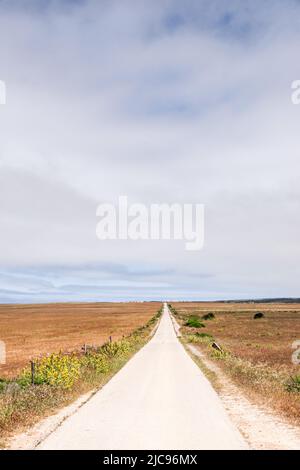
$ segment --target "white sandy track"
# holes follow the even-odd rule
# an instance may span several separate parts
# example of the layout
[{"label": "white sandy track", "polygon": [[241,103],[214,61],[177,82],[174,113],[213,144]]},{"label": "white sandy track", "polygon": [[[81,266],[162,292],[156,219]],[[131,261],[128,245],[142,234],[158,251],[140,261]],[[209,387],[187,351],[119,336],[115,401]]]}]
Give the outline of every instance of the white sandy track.
[{"label": "white sandy track", "polygon": [[110,381],[73,415],[68,418],[50,435],[39,445],[37,449],[143,449],[147,450],[198,449],[246,449],[247,446],[242,437],[230,421],[219,398],[208,381],[187,353],[176,336],[167,306],[165,304],[162,319],[154,336]]}]

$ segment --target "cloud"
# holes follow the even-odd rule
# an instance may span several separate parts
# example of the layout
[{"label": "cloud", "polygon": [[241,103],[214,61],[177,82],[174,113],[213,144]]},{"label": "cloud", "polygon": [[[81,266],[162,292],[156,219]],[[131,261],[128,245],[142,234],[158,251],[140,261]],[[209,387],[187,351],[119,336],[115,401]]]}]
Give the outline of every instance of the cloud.
[{"label": "cloud", "polygon": [[[298,145],[300,107],[290,105],[291,82],[299,77],[298,57],[300,5],[295,1],[248,2],[235,0],[229,3],[214,1],[128,1],[26,1],[0,1],[0,37],[1,79],[6,81],[8,103],[0,108],[0,172],[1,288],[12,290],[1,297],[10,301],[23,298],[31,300],[125,298],[204,298],[299,295],[297,287],[299,251],[297,240],[299,232]],[[182,242],[99,242],[95,235],[97,205],[101,202],[116,202],[120,194],[126,194],[131,202],[197,202],[206,204],[205,249],[198,253],[187,253]],[[29,271],[36,270],[25,295]],[[20,278],[15,274],[25,269],[28,274]]]}]

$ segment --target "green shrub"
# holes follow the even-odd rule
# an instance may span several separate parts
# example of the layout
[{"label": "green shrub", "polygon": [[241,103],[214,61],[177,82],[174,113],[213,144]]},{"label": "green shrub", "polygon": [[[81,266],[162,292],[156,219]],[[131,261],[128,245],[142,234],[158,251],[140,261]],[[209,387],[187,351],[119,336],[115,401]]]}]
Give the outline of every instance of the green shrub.
[{"label": "green shrub", "polygon": [[286,389],[290,392],[294,392],[299,393],[300,391],[300,375],[295,375],[297,376],[290,377],[290,378],[286,385]]},{"label": "green shrub", "polygon": [[101,347],[101,350],[102,354],[103,354],[109,358],[122,356],[123,355],[129,353],[131,348],[130,346],[130,342],[126,340],[120,340],[122,341],[118,341],[106,343]]},{"label": "green shrub", "polygon": [[194,315],[190,316],[189,317],[185,323],[185,327],[186,326],[194,328],[204,328],[205,326],[199,319],[197,316],[192,316]]},{"label": "green shrub", "polygon": [[264,318],[264,314],[262,312],[258,312],[254,314],[253,319],[259,319]]},{"label": "green shrub", "polygon": [[6,387],[7,383],[8,382],[4,379],[0,378],[0,393],[4,391]]},{"label": "green shrub", "polygon": [[204,320],[211,320],[215,318],[215,317],[214,313],[210,312],[211,313],[208,313],[202,316],[201,318]]}]

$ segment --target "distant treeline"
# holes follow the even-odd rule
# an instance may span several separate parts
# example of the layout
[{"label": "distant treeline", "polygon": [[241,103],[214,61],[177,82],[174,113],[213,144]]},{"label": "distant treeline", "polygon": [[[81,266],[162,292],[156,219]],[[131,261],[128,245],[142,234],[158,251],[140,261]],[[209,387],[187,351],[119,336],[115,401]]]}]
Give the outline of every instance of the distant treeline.
[{"label": "distant treeline", "polygon": [[250,303],[248,304],[255,303],[300,303],[300,298],[289,298],[284,297],[282,298],[273,298],[251,299],[247,299],[225,300],[217,300],[213,301],[199,300],[173,300],[173,302],[188,303],[199,303],[203,302],[220,303]]},{"label": "distant treeline", "polygon": [[300,298],[264,298],[262,299],[255,299],[235,300],[229,300],[221,301],[219,302],[226,303],[300,303]]}]

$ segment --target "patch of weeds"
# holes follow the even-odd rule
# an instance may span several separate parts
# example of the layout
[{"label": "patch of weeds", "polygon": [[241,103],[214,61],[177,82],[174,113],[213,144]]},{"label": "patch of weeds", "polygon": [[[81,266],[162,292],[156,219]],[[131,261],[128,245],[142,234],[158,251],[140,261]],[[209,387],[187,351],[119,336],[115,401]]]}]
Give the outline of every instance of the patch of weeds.
[{"label": "patch of weeds", "polygon": [[200,321],[200,319],[196,316],[193,315],[189,316],[184,325],[193,328],[203,328],[205,327],[204,323]]},{"label": "patch of weeds", "polygon": [[208,333],[204,333],[196,332],[196,333],[188,335],[185,335],[185,338],[188,343],[198,343],[211,344],[214,340],[213,336],[212,335]]},{"label": "patch of weeds", "polygon": [[199,333],[201,332],[196,332],[195,335],[196,337],[201,338],[208,338],[213,341],[214,339],[212,335],[208,333],[203,332]]},{"label": "patch of weeds", "polygon": [[300,393],[300,375],[296,375],[291,377],[290,378],[286,384],[286,388],[288,392],[299,393]]},{"label": "patch of weeds", "polygon": [[[122,355],[128,353],[130,350],[130,345],[129,341],[123,340],[120,341],[110,342],[104,344],[100,349],[101,353],[105,356],[109,358],[110,358]],[[140,330],[143,331],[143,329]]]},{"label": "patch of weeds", "polygon": [[286,377],[284,371],[277,371],[269,367],[264,363],[259,363],[255,364],[251,361],[236,357],[229,354],[225,357],[225,362],[231,375],[241,383],[248,386],[255,387],[256,391],[258,389],[265,390],[266,387],[278,387],[282,390],[286,382]]},{"label": "patch of weeds", "polygon": [[7,385],[8,381],[4,379],[1,379],[0,377],[0,393],[4,391]]},{"label": "patch of weeds", "polygon": [[225,359],[229,356],[229,352],[227,351],[222,350],[222,351],[215,349],[213,349],[210,354],[210,357],[214,359],[220,360],[224,360]]}]

